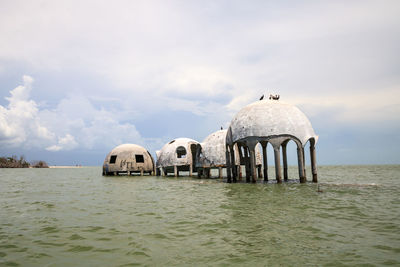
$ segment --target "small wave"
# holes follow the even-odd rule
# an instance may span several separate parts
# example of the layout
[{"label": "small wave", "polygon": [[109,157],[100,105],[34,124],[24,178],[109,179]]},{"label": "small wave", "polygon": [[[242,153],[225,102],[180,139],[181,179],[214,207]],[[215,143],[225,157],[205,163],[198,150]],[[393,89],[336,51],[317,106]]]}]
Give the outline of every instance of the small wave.
[{"label": "small wave", "polygon": [[70,240],[81,240],[85,239],[85,238],[77,234],[74,234],[70,236],[69,239]]},{"label": "small wave", "polygon": [[98,238],[95,240],[102,241],[112,241],[112,239],[111,238],[103,237],[102,238]]},{"label": "small wave", "polygon": [[4,266],[19,266],[21,265],[15,262],[9,261],[5,262],[4,261]]},{"label": "small wave", "polygon": [[74,246],[67,250],[69,252],[85,252],[90,251],[94,248],[91,246],[81,246],[77,245],[79,246]]},{"label": "small wave", "polygon": [[61,247],[66,245],[66,243],[59,243],[45,242],[41,240],[36,240],[33,242],[43,246]]},{"label": "small wave", "polygon": [[104,227],[98,226],[89,226],[88,229],[83,230],[83,231],[88,232],[96,232],[100,230],[104,229]]},{"label": "small wave", "polygon": [[51,257],[51,256],[45,253],[36,253],[34,254],[29,256],[29,258],[33,258],[37,259],[47,257]]},{"label": "small wave", "polygon": [[351,187],[376,187],[380,186],[380,184],[372,183],[359,184],[357,183],[320,183],[320,185],[329,186],[334,186]]},{"label": "small wave", "polygon": [[384,264],[382,265],[395,266],[400,264],[400,262],[399,262],[395,260],[391,259],[389,260],[388,260],[382,263]]},{"label": "small wave", "polygon": [[159,239],[167,239],[167,236],[164,235],[159,233],[151,233],[153,234],[148,234],[145,236],[154,238]]},{"label": "small wave", "polygon": [[129,263],[127,264],[119,265],[119,267],[124,267],[137,266],[141,266],[144,264],[138,263]]},{"label": "small wave", "polygon": [[18,248],[18,247],[12,244],[8,244],[4,245],[0,245],[0,248],[10,249],[11,248]]},{"label": "small wave", "polygon": [[158,214],[151,212],[146,212],[144,213],[137,213],[136,217],[137,216],[140,216],[138,217],[143,216],[154,216]]},{"label": "small wave", "polygon": [[49,226],[41,228],[41,230],[39,231],[46,233],[54,233],[59,232],[59,229],[56,227],[52,226]]},{"label": "small wave", "polygon": [[137,256],[142,256],[150,258],[150,256],[144,252],[142,251],[129,251],[131,252],[127,252],[126,255]]},{"label": "small wave", "polygon": [[96,249],[93,251],[98,252],[114,252],[119,250],[117,248],[113,248],[111,249]]},{"label": "small wave", "polygon": [[376,248],[382,250],[388,251],[392,251],[396,253],[400,253],[400,248],[395,248],[385,245],[374,245],[373,248]]}]

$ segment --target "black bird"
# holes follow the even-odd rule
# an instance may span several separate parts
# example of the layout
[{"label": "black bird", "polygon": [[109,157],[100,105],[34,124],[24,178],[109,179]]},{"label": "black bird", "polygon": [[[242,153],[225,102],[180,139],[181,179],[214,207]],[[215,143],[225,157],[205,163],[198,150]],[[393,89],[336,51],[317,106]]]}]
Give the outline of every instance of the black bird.
[{"label": "black bird", "polygon": [[221,125],[221,130],[223,130],[223,127]]},{"label": "black bird", "polygon": [[259,100],[263,100],[264,99],[264,95],[262,95]]}]

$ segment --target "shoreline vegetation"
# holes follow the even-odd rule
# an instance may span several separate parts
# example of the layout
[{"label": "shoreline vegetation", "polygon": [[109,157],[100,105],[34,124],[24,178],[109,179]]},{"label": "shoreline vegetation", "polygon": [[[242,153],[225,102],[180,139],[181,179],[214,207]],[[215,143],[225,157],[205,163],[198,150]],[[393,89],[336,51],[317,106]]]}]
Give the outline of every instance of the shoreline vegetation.
[{"label": "shoreline vegetation", "polygon": [[24,156],[20,156],[19,160],[14,154],[12,157],[0,157],[0,168],[49,168],[48,164],[44,161],[42,160],[36,161],[30,162],[32,163],[27,162]]}]

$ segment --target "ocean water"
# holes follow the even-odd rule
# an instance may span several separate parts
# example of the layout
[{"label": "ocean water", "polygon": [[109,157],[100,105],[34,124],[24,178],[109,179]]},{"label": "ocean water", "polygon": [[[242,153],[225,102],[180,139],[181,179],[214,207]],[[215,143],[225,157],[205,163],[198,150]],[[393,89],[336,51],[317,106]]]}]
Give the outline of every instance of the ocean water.
[{"label": "ocean water", "polygon": [[[101,177],[101,167],[87,167],[75,169],[0,169],[0,266],[185,266],[189,265],[196,266],[346,266],[363,265],[367,266],[400,265],[400,165],[386,165],[382,166],[319,166],[319,184],[300,184],[295,179],[286,183],[228,184],[216,179],[141,177]],[[296,178],[297,168],[289,169],[290,177]]]}]

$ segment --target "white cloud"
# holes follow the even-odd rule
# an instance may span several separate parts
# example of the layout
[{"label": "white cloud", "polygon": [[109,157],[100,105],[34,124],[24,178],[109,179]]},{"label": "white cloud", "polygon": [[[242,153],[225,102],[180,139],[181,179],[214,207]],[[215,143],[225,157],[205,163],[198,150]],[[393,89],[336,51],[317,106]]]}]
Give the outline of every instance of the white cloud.
[{"label": "white cloud", "polygon": [[46,150],[51,151],[60,151],[62,148],[62,146],[57,145],[54,145],[47,147]]},{"label": "white cloud", "polygon": [[78,144],[73,136],[69,134],[67,134],[63,137],[59,137],[57,145],[53,145],[46,148],[46,150],[50,151],[69,150],[73,149],[78,146]]},{"label": "white cloud", "polygon": [[[106,77],[111,83],[116,96],[122,96],[128,102],[142,102],[146,93],[150,92],[156,97],[180,96],[176,108],[186,110],[185,96],[201,95],[210,99],[224,93],[229,101],[234,97],[246,98],[249,91],[256,96],[272,86],[284,94],[306,94],[309,98],[319,97],[325,92],[333,88],[341,94],[355,88],[354,81],[364,90],[373,91],[377,86],[368,79],[388,67],[388,60],[397,50],[399,39],[398,24],[400,20],[397,13],[399,2],[387,1],[383,4],[376,1],[337,1],[330,3],[305,2],[293,4],[257,2],[250,4],[242,2],[210,2],[201,4],[177,1],[117,1],[111,5],[106,1],[71,1],[60,2],[44,1],[40,3],[12,1],[0,3],[0,36],[6,37],[0,44],[0,58],[29,63],[35,70],[56,71],[72,70]],[[392,43],[394,47],[381,47]]]},{"label": "white cloud", "polygon": [[231,83],[231,77],[227,76],[224,72],[215,68],[204,66],[185,66],[178,69],[172,70],[168,73],[168,77],[166,77],[166,83],[169,88],[167,89],[180,94],[187,94],[191,92],[201,92],[202,95],[212,98],[212,97],[225,92],[226,94],[226,88],[223,86]]},{"label": "white cloud", "polygon": [[[95,4],[91,1],[70,1],[62,2],[44,1],[39,5],[35,2],[23,2],[13,1],[1,3],[0,35],[6,37],[0,44],[0,58],[26,62],[40,70],[77,70],[107,77],[115,86],[114,90],[138,93],[144,89],[150,89],[162,94],[191,92],[205,94],[211,97],[219,90],[217,85],[221,83],[233,84],[236,96],[242,90],[258,90],[275,82],[281,87],[288,85],[288,79],[292,80],[291,86],[310,87],[310,79],[322,74],[329,84],[334,83],[333,71],[352,62],[354,69],[382,61],[379,57],[371,62],[363,55],[356,52],[369,47],[376,51],[373,46],[379,40],[386,44],[398,40],[396,31],[399,21],[397,1],[387,1],[383,4],[375,1],[337,1],[327,4],[304,2],[291,5],[258,3],[250,4],[242,2],[232,3],[221,2],[196,4],[173,1],[164,2],[158,1],[116,1],[111,7],[107,1],[100,1]],[[360,44],[347,44],[352,36],[360,37]],[[392,49],[379,51],[384,56],[393,53]],[[334,43],[335,38],[342,40],[338,45]],[[370,51],[364,51],[369,55],[375,55]],[[347,88],[337,87],[343,92]],[[331,64],[331,69],[324,69]],[[360,62],[361,58],[368,62]]]},{"label": "white cloud", "polygon": [[107,110],[94,107],[90,100],[82,95],[73,95],[61,100],[55,109],[40,109],[36,103],[31,99],[29,94],[33,80],[30,76],[24,76],[24,85],[19,86],[10,92],[11,96],[6,98],[9,103],[7,107],[0,106],[0,143],[2,146],[15,147],[23,147],[28,148],[33,147],[50,151],[72,150],[78,148],[87,150],[109,148],[124,143],[134,143],[146,146],[157,142],[160,140],[147,140],[142,137],[133,124],[127,122],[123,123],[120,122],[120,116],[124,112],[119,110]]},{"label": "white cloud", "polygon": [[19,146],[24,145],[28,147],[32,147],[39,146],[46,142],[51,142],[54,138],[54,134],[45,127],[38,116],[39,111],[36,103],[29,99],[31,88],[33,81],[32,77],[24,75],[23,78],[23,85],[17,87],[10,92],[11,96],[6,98],[9,103],[7,107],[0,106],[0,144],[11,146]]},{"label": "white cloud", "polygon": [[[63,135],[66,133],[71,133],[79,144],[79,147],[83,149],[94,149],[102,147],[110,147],[118,145],[122,143],[133,143],[145,145],[147,141],[142,137],[133,124],[125,122],[119,122],[125,120],[127,116],[125,110],[121,107],[113,109],[96,108],[86,96],[79,94],[72,94],[61,100],[55,109],[51,110],[42,110],[40,113],[42,120],[59,135]],[[55,150],[62,144],[57,144],[57,146],[51,148]]]},{"label": "white cloud", "polygon": [[[226,125],[237,111],[248,103],[255,101],[264,93],[279,93],[282,100],[301,106],[310,117],[318,117],[321,112],[332,111],[335,122],[356,123],[371,121],[398,121],[399,77],[400,16],[398,16],[399,1],[336,1],[331,3],[299,2],[287,4],[282,2],[256,1],[251,4],[243,2],[207,1],[203,3],[175,1],[117,1],[111,5],[106,1],[61,1],[21,2],[16,0],[0,2],[0,68],[7,69],[5,62],[15,62],[33,69],[37,73],[78,73],[83,75],[75,83],[84,83],[86,78],[108,83],[104,88],[83,87],[64,96],[65,86],[48,88],[48,95],[63,94],[62,99],[49,109],[44,109],[16,89],[12,93],[9,107],[0,107],[0,142],[11,144],[36,144],[51,150],[84,148],[91,149],[108,144],[115,145],[127,141],[151,145],[159,141],[145,139],[131,122],[138,118],[144,121],[155,113],[161,116],[173,111],[188,112],[204,118],[206,122]],[[59,141],[69,133],[78,145],[64,145]],[[70,84],[68,79],[53,81],[53,84]]]}]

